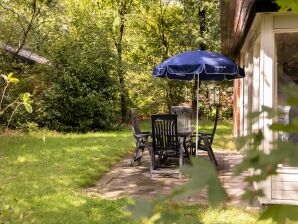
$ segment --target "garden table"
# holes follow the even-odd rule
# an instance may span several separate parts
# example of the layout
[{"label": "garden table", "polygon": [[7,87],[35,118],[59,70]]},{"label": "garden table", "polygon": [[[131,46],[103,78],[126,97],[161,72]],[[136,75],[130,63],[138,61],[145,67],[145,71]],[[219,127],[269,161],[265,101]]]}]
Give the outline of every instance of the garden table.
[{"label": "garden table", "polygon": [[193,133],[191,129],[182,129],[178,130],[178,137],[183,141],[181,141],[183,145],[183,147],[187,157],[189,158],[190,157],[190,153],[189,153],[187,145],[187,140],[191,140],[191,137]]}]

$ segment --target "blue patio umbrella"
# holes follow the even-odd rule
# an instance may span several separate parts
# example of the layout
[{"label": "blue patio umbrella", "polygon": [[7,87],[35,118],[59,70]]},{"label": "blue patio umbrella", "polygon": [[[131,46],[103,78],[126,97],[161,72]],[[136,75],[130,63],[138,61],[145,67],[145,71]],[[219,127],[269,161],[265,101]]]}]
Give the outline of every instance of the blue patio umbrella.
[{"label": "blue patio umbrella", "polygon": [[[190,80],[195,79],[198,81],[197,98],[197,102],[199,101],[199,80],[213,80],[218,81],[236,79],[245,77],[244,70],[234,62],[228,58],[221,54],[214,52],[199,50],[195,51],[186,51],[170,58],[164,61],[153,69],[153,76],[156,77],[190,81]],[[198,105],[197,103],[196,127],[196,132],[198,132]],[[198,134],[196,140],[196,152],[198,148],[197,141],[198,143]]]}]

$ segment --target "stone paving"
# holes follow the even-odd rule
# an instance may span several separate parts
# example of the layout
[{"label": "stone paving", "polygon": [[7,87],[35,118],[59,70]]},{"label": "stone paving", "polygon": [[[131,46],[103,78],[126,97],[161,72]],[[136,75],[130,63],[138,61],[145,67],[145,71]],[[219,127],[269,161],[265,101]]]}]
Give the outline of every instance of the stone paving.
[{"label": "stone paving", "polygon": [[[141,197],[150,199],[159,194],[169,194],[174,187],[179,186],[186,182],[188,180],[185,176],[180,180],[177,175],[160,175],[154,174],[152,178],[150,177],[149,164],[149,156],[146,152],[142,160],[141,164],[133,167],[130,166],[130,161],[131,157],[126,157],[121,161],[109,172],[92,187],[85,189],[87,194],[92,197],[97,197],[99,196],[103,198],[113,199],[123,197]],[[240,206],[245,206],[247,205],[240,201],[240,197],[246,185],[243,180],[249,173],[245,173],[240,177],[233,177],[230,169],[242,160],[242,155],[236,151],[214,151],[219,164],[219,169],[218,171],[219,177],[228,193],[230,197],[228,204],[232,204]],[[206,192],[202,192],[199,194],[195,194],[181,199],[189,202],[198,203],[206,203]],[[207,158],[207,155],[203,152],[199,155]]]}]

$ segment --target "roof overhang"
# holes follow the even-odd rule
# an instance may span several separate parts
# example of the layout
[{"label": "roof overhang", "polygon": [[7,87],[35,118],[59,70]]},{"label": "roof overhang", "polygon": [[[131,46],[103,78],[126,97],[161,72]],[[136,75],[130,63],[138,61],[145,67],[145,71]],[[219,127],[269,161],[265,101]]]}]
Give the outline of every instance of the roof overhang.
[{"label": "roof overhang", "polygon": [[278,10],[278,5],[270,0],[220,0],[221,22],[221,30],[222,52],[223,54],[229,57],[234,58],[239,54],[241,47],[255,17],[257,12],[274,12]]},{"label": "roof overhang", "polygon": [[[27,63],[30,64],[36,64],[34,63],[41,64],[48,64],[49,62],[47,59],[39,55],[23,49],[17,53],[16,57],[22,61]],[[0,42],[0,49],[2,49],[7,52],[14,54],[16,54],[17,50],[17,48],[11,46],[6,44],[4,44]]]}]

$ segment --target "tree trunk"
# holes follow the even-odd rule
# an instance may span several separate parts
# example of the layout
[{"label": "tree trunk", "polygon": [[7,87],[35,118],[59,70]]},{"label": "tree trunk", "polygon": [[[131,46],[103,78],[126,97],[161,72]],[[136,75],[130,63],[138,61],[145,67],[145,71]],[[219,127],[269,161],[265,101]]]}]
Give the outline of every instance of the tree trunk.
[{"label": "tree trunk", "polygon": [[196,93],[197,87],[197,80],[194,80],[194,84],[192,94],[192,119],[194,120],[196,119],[197,103],[197,97]]},{"label": "tree trunk", "polygon": [[[206,28],[206,15],[205,10],[201,10],[200,8],[198,15],[199,25],[200,34],[203,39],[204,35]],[[194,120],[196,117],[196,113],[197,103],[197,97],[196,93],[197,89],[197,82],[195,79],[194,83],[194,87],[192,93],[192,116]],[[206,48],[206,47],[205,43],[201,42],[199,48],[200,46],[200,50],[205,50]]]},{"label": "tree trunk", "polygon": [[124,33],[125,23],[125,13],[123,10],[119,10],[120,20],[119,35],[118,40],[115,44],[117,49],[117,71],[119,79],[120,91],[120,105],[121,121],[123,122],[127,122],[128,120],[128,115],[127,117],[128,112],[127,107],[127,93],[125,81],[125,73],[123,68],[122,51],[122,42]]},{"label": "tree trunk", "polygon": [[[200,34],[203,39],[204,39],[204,34],[206,30],[206,14],[205,10],[199,10],[199,20]],[[206,50],[206,46],[204,42],[201,42],[200,45],[200,50]]]}]

